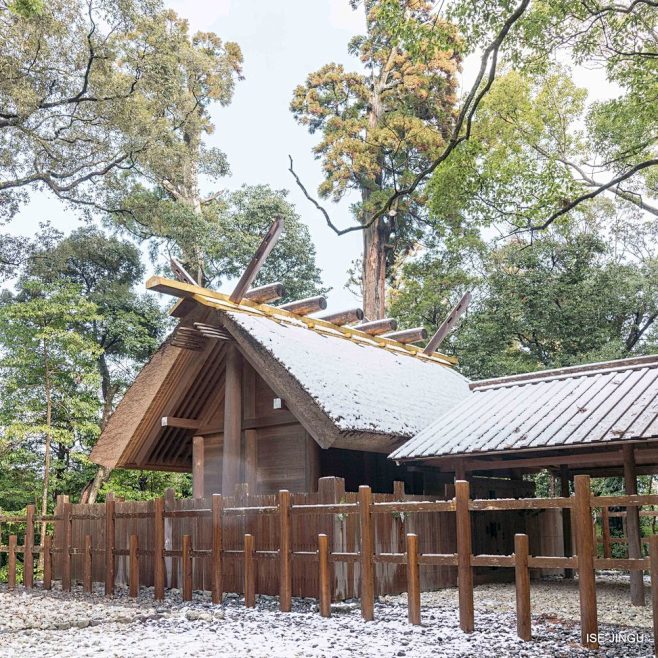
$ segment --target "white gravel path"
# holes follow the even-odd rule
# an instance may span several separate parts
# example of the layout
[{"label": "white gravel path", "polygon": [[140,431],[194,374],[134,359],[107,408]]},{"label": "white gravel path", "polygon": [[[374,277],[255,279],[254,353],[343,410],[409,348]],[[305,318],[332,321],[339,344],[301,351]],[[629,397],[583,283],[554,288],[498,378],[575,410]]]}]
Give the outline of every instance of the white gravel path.
[{"label": "white gravel path", "polygon": [[[653,655],[653,638],[650,629],[652,608],[639,609],[628,606],[628,585],[614,578],[598,581],[600,631],[604,634],[601,651],[591,653],[579,647],[580,633],[577,618],[577,584],[560,582],[533,583],[533,642],[525,643],[516,638],[513,585],[484,585],[475,589],[476,631],[468,635],[459,632],[455,589],[423,594],[423,625],[415,628],[407,623],[406,597],[385,597],[375,605],[376,622],[362,622],[357,601],[335,605],[332,619],[321,619],[314,600],[294,600],[293,613],[279,613],[276,599],[259,596],[256,609],[247,610],[238,596],[230,595],[223,606],[213,606],[206,594],[196,593],[193,603],[183,603],[177,591],[167,593],[166,602],[153,602],[152,591],[145,588],[137,601],[129,599],[123,589],[112,599],[104,598],[100,587],[95,594],[85,595],[77,588],[73,593],[30,591],[19,588],[12,592],[0,585],[0,657],[80,657],[95,656],[130,657],[227,656],[263,658],[323,657],[332,658],[413,656],[457,658],[542,657],[580,656],[617,658]],[[619,637],[620,630],[630,634]]]}]

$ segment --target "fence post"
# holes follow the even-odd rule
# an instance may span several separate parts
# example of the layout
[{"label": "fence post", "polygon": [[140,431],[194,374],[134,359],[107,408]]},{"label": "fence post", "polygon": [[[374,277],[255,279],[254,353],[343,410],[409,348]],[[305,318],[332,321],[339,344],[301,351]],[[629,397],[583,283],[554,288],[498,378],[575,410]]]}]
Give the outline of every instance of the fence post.
[{"label": "fence post", "polygon": [[372,495],[371,488],[366,485],[360,485],[358,493],[361,539],[361,589],[360,593],[362,616],[367,621],[374,620],[374,596],[375,591],[373,558],[374,544],[371,507],[372,503]]},{"label": "fence post", "polygon": [[113,496],[108,493],[105,506],[105,595],[110,596],[114,594],[115,568],[115,557],[114,553],[115,547],[115,501]]},{"label": "fence post", "polygon": [[15,534],[9,535],[8,550],[8,588],[11,590],[15,589],[16,585],[16,560],[17,538]]},{"label": "fence post", "polygon": [[474,626],[473,577],[471,563],[472,543],[469,504],[470,490],[468,481],[459,480],[455,482],[455,508],[458,563],[458,584],[460,627],[463,632],[473,632]]},{"label": "fence post", "polygon": [[83,567],[83,587],[85,592],[90,593],[92,592],[92,538],[90,534],[86,534],[84,538]]},{"label": "fence post", "polygon": [[280,610],[288,613],[291,609],[292,587],[291,561],[290,554],[290,492],[286,490],[281,490],[278,495],[280,528],[280,548],[279,552],[280,562],[280,577],[279,586]]},{"label": "fence post", "polygon": [[222,563],[222,510],[223,502],[221,494],[212,494],[212,543],[211,566],[211,594],[213,603],[218,604],[222,602],[223,592]]},{"label": "fence post", "polygon": [[528,563],[529,543],[527,534],[516,534],[514,542],[515,552],[515,574],[516,598],[517,633],[520,638],[526,641],[531,640],[531,613],[530,590],[530,583]]},{"label": "fence post", "polygon": [[182,540],[182,600],[187,601],[192,601],[192,568],[191,545],[191,535],[183,535]]},{"label": "fence post", "polygon": [[418,557],[418,538],[416,534],[410,533],[406,535],[407,569],[408,612],[408,619],[411,624],[417,625],[421,625],[420,592],[420,577]]},{"label": "fence post", "polygon": [[654,643],[654,654],[658,653],[658,535],[652,535],[649,540],[650,575],[651,577],[651,592],[653,619]]},{"label": "fence post", "polygon": [[26,529],[24,539],[24,560],[23,583],[26,588],[30,590],[33,586],[34,570],[34,528],[35,504],[27,505],[26,522]]},{"label": "fence post", "polygon": [[322,617],[331,617],[331,596],[329,574],[329,559],[328,536],[322,533],[318,535],[319,582],[319,603],[320,613]]},{"label": "fence post", "polygon": [[129,596],[135,599],[138,595],[139,589],[139,561],[138,552],[139,548],[138,543],[138,536],[131,533],[129,541]]},{"label": "fence post", "polygon": [[251,608],[255,606],[255,590],[254,567],[253,561],[254,553],[254,537],[250,534],[244,534],[244,585],[245,607]]},{"label": "fence post", "polygon": [[52,586],[52,535],[47,535],[42,539],[43,561],[43,567],[44,571],[43,580],[43,588],[46,590],[50,590]]},{"label": "fence post", "polygon": [[581,616],[581,641],[584,646],[591,649],[598,649],[598,628],[595,578],[592,547],[593,537],[591,530],[592,519],[591,512],[591,502],[590,479],[589,475],[576,475],[575,479],[575,491],[574,514],[577,531],[577,565],[579,576],[580,610]]},{"label": "fence post", "polygon": [[604,558],[611,558],[611,550],[609,518],[609,509],[606,505],[602,509],[602,532],[603,550],[603,554]]},{"label": "fence post", "polygon": [[165,547],[164,524],[164,497],[159,497],[154,500],[154,594],[155,600],[163,600],[165,596],[165,562],[164,551]]},{"label": "fence post", "polygon": [[72,534],[71,503],[67,502],[63,506],[63,518],[64,516],[63,527],[64,535],[62,559],[62,591],[71,591],[71,562]]}]

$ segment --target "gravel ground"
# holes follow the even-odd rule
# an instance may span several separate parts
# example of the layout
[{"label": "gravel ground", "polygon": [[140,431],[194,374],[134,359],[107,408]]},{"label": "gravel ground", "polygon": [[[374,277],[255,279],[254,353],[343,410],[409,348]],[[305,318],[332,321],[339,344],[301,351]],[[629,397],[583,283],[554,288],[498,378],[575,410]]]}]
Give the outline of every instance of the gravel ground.
[{"label": "gravel ground", "polygon": [[620,658],[652,655],[651,608],[631,608],[628,604],[628,585],[623,578],[596,578],[603,649],[594,653],[580,648],[577,584],[562,581],[532,582],[533,642],[525,643],[516,638],[513,584],[482,585],[475,589],[476,631],[468,636],[458,631],[457,594],[455,589],[423,594],[423,625],[415,628],[407,623],[406,597],[384,597],[375,605],[375,622],[366,623],[361,620],[357,601],[334,605],[332,619],[320,618],[315,600],[294,600],[292,613],[279,613],[274,597],[258,597],[257,608],[247,610],[238,596],[229,594],[223,606],[212,606],[207,595],[195,592],[194,601],[183,603],[177,591],[168,592],[166,601],[154,603],[151,590],[145,588],[135,602],[122,588],[113,599],[104,599],[101,588],[89,596],[77,589],[72,593],[33,591],[27,592],[19,588],[12,592],[0,585],[0,657],[106,656],[125,657],[195,656],[306,657],[332,658],[413,656],[498,658],[502,656],[523,657],[602,656]]}]

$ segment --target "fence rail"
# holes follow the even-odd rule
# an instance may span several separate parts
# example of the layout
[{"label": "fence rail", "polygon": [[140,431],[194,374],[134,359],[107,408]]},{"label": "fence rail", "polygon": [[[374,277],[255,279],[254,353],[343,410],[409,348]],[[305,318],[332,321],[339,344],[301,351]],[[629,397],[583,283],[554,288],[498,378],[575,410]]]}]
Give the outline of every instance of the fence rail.
[{"label": "fence rail", "polygon": [[[457,567],[460,628],[467,633],[474,630],[473,571],[475,567],[513,568],[516,586],[517,633],[523,640],[531,640],[530,569],[576,569],[579,573],[582,645],[594,649],[598,632],[595,569],[650,570],[653,602],[658,611],[658,535],[648,538],[649,558],[597,558],[593,512],[598,508],[606,511],[612,506],[658,505],[658,496],[592,496],[589,475],[575,476],[575,494],[568,498],[471,499],[468,481],[456,481],[453,501],[375,501],[369,486],[360,486],[355,503],[292,504],[290,492],[280,491],[275,505],[248,506],[225,506],[221,495],[212,495],[210,507],[165,511],[165,499],[154,500],[147,511],[116,511],[117,501],[109,497],[100,513],[98,505],[86,513],[74,511],[71,503],[61,500],[55,515],[38,516],[30,505],[25,516],[0,516],[0,524],[26,524],[23,543],[19,545],[17,534],[9,534],[8,545],[0,545],[0,553],[8,553],[8,587],[16,587],[18,554],[23,554],[25,588],[33,587],[34,555],[44,556],[44,589],[52,588],[53,562],[57,561],[63,591],[72,589],[72,558],[82,559],[82,583],[85,591],[92,591],[94,568],[102,564],[106,595],[113,595],[117,576],[117,557],[128,557],[127,579],[130,597],[138,596],[142,559],[149,558],[155,599],[164,599],[170,560],[180,560],[182,599],[192,600],[194,562],[205,561],[210,577],[210,587],[213,603],[221,602],[224,592],[224,560],[238,560],[242,568],[242,588],[247,606],[254,606],[259,562],[278,561],[279,602],[282,612],[291,610],[293,564],[316,563],[320,615],[331,616],[331,571],[341,565],[359,569],[358,577],[362,616],[366,620],[373,620],[376,585],[375,565],[405,565],[410,624],[421,623],[420,586],[421,569],[429,567]],[[476,513],[569,508],[576,532],[576,554],[570,557],[530,555],[528,534],[516,533],[513,553],[503,555],[473,554],[472,520]],[[405,552],[376,551],[374,542],[376,518],[383,513],[396,514],[439,513],[453,513],[456,526],[456,552],[444,553],[421,552],[417,533],[404,533]],[[315,550],[292,550],[292,517],[312,514],[353,515],[357,516],[360,540],[358,551],[331,551],[326,533],[318,533]],[[256,549],[254,533],[244,531],[242,546],[230,548],[223,543],[226,524],[231,517],[265,516],[269,516],[278,536],[278,548],[271,550]],[[176,520],[211,518],[210,548],[200,548],[192,533],[182,533],[179,550],[168,545],[165,524]],[[143,547],[136,533],[129,533],[127,549],[116,546],[117,522],[147,522],[153,547]],[[85,533],[83,548],[72,546],[73,526],[75,522],[93,522],[102,527],[102,545],[95,544],[92,533]],[[57,543],[47,534],[41,546],[34,544],[34,525],[44,522],[55,526]]]}]

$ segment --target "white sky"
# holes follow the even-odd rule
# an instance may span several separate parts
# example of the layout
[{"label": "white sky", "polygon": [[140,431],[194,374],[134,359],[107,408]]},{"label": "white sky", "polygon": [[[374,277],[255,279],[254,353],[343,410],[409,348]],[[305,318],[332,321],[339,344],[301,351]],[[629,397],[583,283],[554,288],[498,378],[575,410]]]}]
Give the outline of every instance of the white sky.
[{"label": "white sky", "polygon": [[[245,80],[237,84],[233,102],[228,108],[213,108],[212,117],[217,129],[208,142],[227,153],[232,172],[231,177],[219,183],[230,190],[245,184],[267,183],[276,189],[290,189],[290,199],[309,228],[317,250],[317,261],[322,270],[325,284],[332,287],[328,302],[331,309],[354,305],[355,297],[344,288],[350,263],[360,255],[361,237],[358,231],[338,238],[326,225],[323,218],[302,195],[288,171],[288,153],[294,157],[296,169],[309,191],[315,192],[321,180],[321,164],[313,158],[311,150],[317,139],[295,122],[288,108],[294,87],[304,81],[307,74],[332,61],[340,62],[353,69],[359,64],[347,54],[347,43],[353,35],[363,32],[363,13],[351,11],[347,0],[166,0],[166,4],[191,22],[191,30],[215,31],[222,39],[238,42],[243,51]],[[31,202],[6,229],[15,233],[31,235],[42,221],[48,220],[66,233],[80,224],[74,212],[46,193],[33,193]],[[595,96],[607,95],[603,76],[598,72],[577,76],[577,82],[588,86]],[[336,206],[327,201],[335,223],[342,227],[351,222],[347,203]],[[467,79],[477,62],[470,58],[465,67]],[[147,269],[149,274],[153,268],[149,262]]]}]

